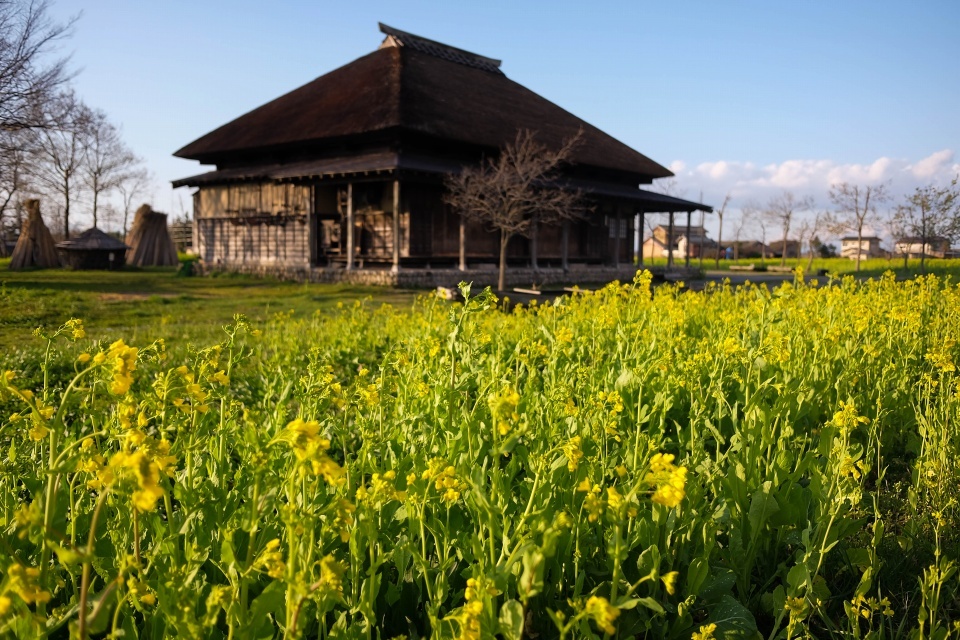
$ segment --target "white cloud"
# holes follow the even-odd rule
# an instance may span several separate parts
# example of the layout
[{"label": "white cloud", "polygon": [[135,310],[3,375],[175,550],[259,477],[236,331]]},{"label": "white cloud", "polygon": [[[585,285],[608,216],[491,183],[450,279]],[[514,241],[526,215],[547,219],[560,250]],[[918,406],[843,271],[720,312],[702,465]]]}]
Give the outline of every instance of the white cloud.
[{"label": "white cloud", "polygon": [[723,160],[702,163],[691,167],[681,160],[674,161],[670,166],[676,174],[678,186],[691,193],[703,190],[705,197],[720,202],[728,191],[735,199],[763,201],[785,190],[795,191],[795,195],[812,197],[823,208],[829,204],[828,194],[831,184],[846,182],[867,185],[887,183],[894,199],[911,192],[914,188],[934,182],[948,181],[960,172],[960,163],[954,162],[955,152],[946,148],[917,161],[881,157],[868,164],[842,163],[824,159],[792,159],[759,167],[751,162]]},{"label": "white cloud", "polygon": [[[928,179],[942,173],[945,169],[949,169],[954,157],[954,152],[948,148],[930,155],[907,168],[918,178]],[[957,165],[953,165],[952,170],[956,171]]]},{"label": "white cloud", "polygon": [[933,183],[944,184],[960,174],[960,163],[956,162],[954,149],[942,149],[918,160],[881,157],[867,164],[841,163],[826,159],[791,159],[762,166],[747,161],[721,160],[706,162],[691,166],[679,159],[669,165],[676,175],[677,186],[686,194],[702,192],[704,203],[719,206],[727,193],[731,195],[730,210],[735,214],[747,201],[764,202],[788,189],[799,197],[811,197],[814,201],[816,210],[830,210],[829,191],[831,185],[842,182],[864,185],[887,184],[891,198],[888,208],[893,207],[916,188]]}]

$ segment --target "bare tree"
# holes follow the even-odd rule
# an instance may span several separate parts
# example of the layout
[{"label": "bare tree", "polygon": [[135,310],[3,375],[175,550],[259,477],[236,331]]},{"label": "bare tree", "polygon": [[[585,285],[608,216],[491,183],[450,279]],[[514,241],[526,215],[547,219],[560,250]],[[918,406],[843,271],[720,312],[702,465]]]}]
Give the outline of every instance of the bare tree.
[{"label": "bare tree", "polygon": [[830,232],[835,234],[856,233],[857,239],[856,272],[860,272],[863,232],[864,228],[876,221],[877,215],[877,206],[889,200],[886,184],[862,186],[844,182],[831,185],[829,193],[829,197],[835,208],[835,213],[830,216],[827,226]]},{"label": "bare tree", "polygon": [[734,259],[735,261],[739,260],[740,254],[741,235],[745,228],[749,227],[753,215],[755,215],[755,209],[751,209],[750,205],[745,205],[742,209],[735,228]]},{"label": "bare tree", "polygon": [[765,219],[778,226],[782,231],[781,266],[785,265],[786,259],[788,238],[791,226],[798,212],[812,209],[813,203],[812,198],[797,198],[791,191],[784,191],[779,195],[772,197],[767,203],[763,210],[763,215]]},{"label": "bare tree", "polygon": [[75,18],[64,23],[53,22],[48,16],[49,4],[46,0],[0,0],[0,130],[43,128],[50,125],[44,110],[40,109],[69,78],[66,57],[51,59],[51,53],[59,41],[70,35]]},{"label": "bare tree", "polygon": [[28,184],[28,156],[32,137],[22,130],[0,130],[0,256],[6,254],[6,238],[7,224],[5,220],[7,212],[14,208]]},{"label": "bare tree", "polygon": [[144,167],[133,167],[122,176],[117,185],[117,189],[121,195],[123,208],[123,234],[125,238],[127,234],[129,217],[134,209],[134,202],[142,197],[149,188],[151,181],[150,173]]},{"label": "bare tree", "polygon": [[70,220],[71,206],[75,203],[77,191],[80,186],[84,156],[85,132],[91,117],[91,111],[71,92],[64,92],[48,105],[50,126],[37,132],[34,174],[39,186],[57,199],[62,207],[62,220],[64,237],[70,238]]},{"label": "bare tree", "polygon": [[958,178],[954,178],[949,185],[942,187],[932,185],[916,188],[913,194],[907,197],[906,202],[898,206],[893,217],[900,228],[908,234],[916,237],[921,246],[921,271],[925,273],[925,261],[928,246],[933,240],[942,238],[952,244],[960,235],[960,188],[958,188]]},{"label": "bare tree", "polygon": [[765,264],[767,244],[766,246],[767,229],[770,223],[769,219],[764,213],[764,209],[755,201],[750,200],[742,207],[741,214],[741,226],[756,226],[760,231],[761,240],[760,241],[761,259]]},{"label": "bare tree", "polygon": [[797,234],[800,254],[798,258],[802,258],[802,254],[805,244],[807,248],[808,259],[806,271],[811,271],[819,240],[816,238],[823,228],[823,222],[825,214],[822,212],[817,212],[812,220],[808,217],[801,219],[798,224],[797,229]]},{"label": "bare tree", "polygon": [[579,140],[579,135],[564,142],[559,149],[551,150],[536,141],[534,133],[520,130],[515,141],[506,145],[495,159],[487,159],[476,166],[464,167],[460,173],[447,178],[445,201],[466,219],[481,222],[500,234],[498,290],[505,290],[506,251],[510,239],[516,235],[528,235],[536,223],[552,223],[579,218],[586,210],[580,192],[564,189],[559,170],[570,158],[572,152]]},{"label": "bare tree", "polygon": [[119,187],[126,175],[139,160],[124,144],[117,128],[109,122],[105,113],[99,110],[90,112],[88,121],[84,123],[83,158],[81,169],[82,178],[92,197],[92,208],[93,226],[98,227],[98,206],[100,197]]},{"label": "bare tree", "polygon": [[889,212],[885,220],[886,229],[892,238],[893,244],[891,256],[900,248],[903,258],[903,270],[908,269],[909,251],[909,246],[903,242],[911,235],[906,217],[901,211],[902,205]]},{"label": "bare tree", "polygon": [[727,206],[731,198],[730,193],[727,193],[721,206],[716,212],[719,224],[718,229],[717,251],[715,257],[715,268],[719,269],[720,253],[722,250],[722,241],[723,221]]}]

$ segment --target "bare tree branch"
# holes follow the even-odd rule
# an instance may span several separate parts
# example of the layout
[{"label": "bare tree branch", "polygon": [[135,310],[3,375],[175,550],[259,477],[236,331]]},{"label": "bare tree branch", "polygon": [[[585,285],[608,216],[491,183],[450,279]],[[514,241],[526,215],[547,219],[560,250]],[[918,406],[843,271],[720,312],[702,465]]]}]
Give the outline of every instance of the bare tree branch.
[{"label": "bare tree branch", "polygon": [[813,206],[813,198],[797,198],[791,191],[784,191],[779,195],[772,197],[767,203],[763,210],[763,216],[772,223],[779,226],[782,231],[781,266],[785,265],[789,232],[796,215],[800,212],[810,210]]},{"label": "bare tree branch", "polygon": [[[960,235],[960,189],[958,185],[959,178],[955,178],[948,186],[942,187],[931,185],[916,188],[913,194],[907,197],[905,202],[897,207],[892,219],[895,228],[905,235],[915,236],[911,238],[895,238],[895,243],[903,245],[920,244],[921,270],[925,272],[926,256],[935,240],[942,239],[951,245]],[[900,246],[905,255],[909,253],[909,246]]]},{"label": "bare tree branch", "polygon": [[98,205],[101,197],[118,187],[128,172],[140,161],[126,146],[122,140],[118,129],[108,121],[105,112],[98,110],[90,112],[90,117],[83,130],[83,163],[81,167],[81,174],[85,185],[92,195],[92,214],[94,227],[98,226]]},{"label": "bare tree branch", "polygon": [[0,128],[9,130],[49,127],[50,123],[45,117],[49,113],[41,108],[70,77],[67,69],[68,57],[49,59],[58,42],[69,36],[77,17],[63,23],[52,22],[48,15],[49,3],[45,0],[31,0],[23,1],[3,0],[0,4]]},{"label": "bare tree branch", "polygon": [[865,227],[877,220],[877,206],[889,200],[886,184],[868,186],[852,185],[845,182],[831,185],[829,193],[829,197],[835,208],[835,213],[828,218],[827,227],[831,233],[837,234],[850,233],[857,233],[857,238],[856,272],[860,271],[863,231]]},{"label": "bare tree branch", "polygon": [[516,140],[504,147],[496,158],[489,158],[475,166],[464,167],[460,173],[447,178],[445,201],[466,219],[482,223],[492,230],[500,232],[500,269],[498,281],[499,291],[505,288],[506,246],[513,236],[535,233],[537,224],[551,224],[581,217],[587,209],[579,191],[566,189],[559,169],[570,160],[572,152],[580,141],[580,134],[564,142],[559,149],[550,149],[537,142],[532,132],[524,130],[518,132]]}]

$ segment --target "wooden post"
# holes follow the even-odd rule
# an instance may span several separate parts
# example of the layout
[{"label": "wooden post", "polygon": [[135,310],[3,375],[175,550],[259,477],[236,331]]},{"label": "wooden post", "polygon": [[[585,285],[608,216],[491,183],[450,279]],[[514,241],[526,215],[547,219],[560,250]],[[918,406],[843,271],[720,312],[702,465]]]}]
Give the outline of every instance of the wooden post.
[{"label": "wooden post", "polygon": [[459,218],[459,262],[458,267],[460,271],[466,271],[467,267],[466,260],[466,218],[461,214]]},{"label": "wooden post", "polygon": [[564,220],[562,224],[562,268],[565,274],[569,271],[569,242],[570,220]]},{"label": "wooden post", "polygon": [[673,265],[673,255],[674,233],[674,213],[669,211],[668,238],[668,257],[667,268],[670,269]]},{"label": "wooden post", "polygon": [[393,215],[393,260],[392,271],[396,272],[399,271],[400,250],[400,184],[399,180],[394,180],[393,189],[393,202],[394,206]]},{"label": "wooden post", "polygon": [[620,262],[621,216],[621,209],[619,203],[616,206],[616,215],[614,228],[615,234],[615,242],[614,265],[615,268],[619,268]]},{"label": "wooden post", "polygon": [[691,222],[691,218],[692,212],[687,211],[686,226],[686,235],[685,258],[685,268],[689,268],[690,264],[690,244]]},{"label": "wooden post", "polygon": [[639,240],[637,224],[639,220],[639,214],[634,210],[632,220],[632,224],[633,224],[631,237],[632,241],[631,248],[631,264],[634,266],[639,266],[641,262],[639,255],[641,247]]},{"label": "wooden post", "polygon": [[346,270],[352,270],[354,261],[354,219],[353,208],[352,183],[348,183],[347,188],[347,242],[347,253]]},{"label": "wooden post", "polygon": [[645,211],[641,208],[638,214],[638,222],[637,233],[639,250],[638,251],[639,255],[638,260],[638,266],[643,266],[644,254],[644,250],[643,246],[644,242],[645,216]]},{"label": "wooden post", "polygon": [[[705,224],[705,212],[701,210],[700,223],[700,229],[701,229],[699,241],[698,261],[698,267],[702,272],[703,266],[703,251],[705,236],[704,226]],[[700,199],[702,202],[702,192]]]}]

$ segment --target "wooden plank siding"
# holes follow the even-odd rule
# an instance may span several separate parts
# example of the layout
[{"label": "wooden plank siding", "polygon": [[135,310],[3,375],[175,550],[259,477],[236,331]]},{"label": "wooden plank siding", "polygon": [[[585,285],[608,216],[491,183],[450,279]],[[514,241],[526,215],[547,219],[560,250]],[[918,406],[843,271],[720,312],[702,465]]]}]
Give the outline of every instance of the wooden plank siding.
[{"label": "wooden plank siding", "polygon": [[[252,183],[201,187],[195,196],[198,252],[205,262],[313,266],[346,265],[347,213],[347,184],[341,180],[334,184],[312,184]],[[399,259],[409,266],[450,266],[458,264],[460,253],[460,216],[443,201],[443,184],[402,180],[400,186],[399,240],[394,237],[394,180],[390,180],[353,182],[351,186],[354,226],[354,260],[356,266],[393,264],[395,242],[399,241]],[[596,202],[594,211],[584,219],[571,221],[567,256],[569,263],[614,264],[618,252],[620,264],[629,264],[633,257],[634,217],[629,208],[610,201]],[[465,231],[465,256],[468,264],[497,263],[499,253],[499,234],[479,222],[468,222]],[[564,253],[562,225],[540,225],[537,244],[537,262],[542,267],[559,266]],[[531,239],[517,235],[509,241],[507,256],[512,264],[531,263]]]},{"label": "wooden plank siding", "polygon": [[219,185],[201,188],[195,198],[195,222],[197,226],[198,252],[204,261],[214,264],[225,263],[309,265],[311,261],[310,233],[311,201],[311,187],[291,184],[258,183],[252,184]]}]

